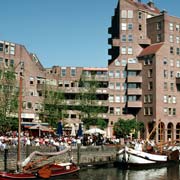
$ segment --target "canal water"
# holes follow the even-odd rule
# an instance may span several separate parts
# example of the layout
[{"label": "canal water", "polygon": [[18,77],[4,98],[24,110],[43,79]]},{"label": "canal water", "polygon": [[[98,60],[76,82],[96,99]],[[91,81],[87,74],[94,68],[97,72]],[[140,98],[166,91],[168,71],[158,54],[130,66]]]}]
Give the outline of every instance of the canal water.
[{"label": "canal water", "polygon": [[139,170],[122,170],[117,168],[113,168],[91,169],[81,170],[79,179],[82,180],[180,180],[180,166],[178,165],[174,165],[170,167],[161,168],[157,169]]}]

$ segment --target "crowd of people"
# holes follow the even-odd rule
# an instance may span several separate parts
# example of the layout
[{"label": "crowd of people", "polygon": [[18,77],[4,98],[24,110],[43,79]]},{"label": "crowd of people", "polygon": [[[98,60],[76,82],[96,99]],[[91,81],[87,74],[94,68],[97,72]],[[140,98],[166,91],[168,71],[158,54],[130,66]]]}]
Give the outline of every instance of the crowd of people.
[{"label": "crowd of people", "polygon": [[[63,146],[69,145],[73,146],[77,146],[77,144],[79,144],[85,146],[95,146],[107,144],[115,144],[119,143],[119,139],[111,138],[104,137],[103,135],[99,134],[94,134],[88,135],[86,134],[80,137],[74,137],[70,136],[66,137],[62,136],[60,137],[56,135],[54,135],[54,136],[50,134],[39,137],[30,136],[28,132],[22,132],[20,138],[21,136],[20,141],[23,146],[29,145],[30,146],[54,146],[58,149],[56,150],[61,150]],[[9,132],[4,135],[1,135],[0,138],[0,150],[3,150],[7,148],[7,146],[12,146],[14,147],[18,145],[18,133],[16,132]]]}]

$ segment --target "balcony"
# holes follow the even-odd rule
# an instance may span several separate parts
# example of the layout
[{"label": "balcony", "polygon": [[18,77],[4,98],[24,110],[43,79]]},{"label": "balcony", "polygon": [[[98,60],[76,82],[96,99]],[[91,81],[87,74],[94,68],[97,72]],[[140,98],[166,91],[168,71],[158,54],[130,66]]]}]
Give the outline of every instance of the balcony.
[{"label": "balcony", "polygon": [[85,102],[83,103],[84,102],[80,100],[65,100],[67,106],[68,105],[82,105],[82,103],[84,104],[84,105],[91,106],[107,106],[108,105],[108,101],[106,100],[93,100],[90,102],[86,101],[88,102]]},{"label": "balcony", "polygon": [[142,95],[142,89],[140,88],[128,88],[127,90],[127,94],[130,95]]},{"label": "balcony", "polygon": [[120,45],[120,39],[116,38],[115,38],[113,39],[112,40],[112,46],[119,47]]},{"label": "balcony", "polygon": [[100,81],[108,81],[108,75],[94,75],[96,76],[92,75],[93,76],[89,75],[85,75],[87,76],[83,76],[84,80],[90,80],[88,81],[92,80],[96,80],[97,82]]},{"label": "balcony", "polygon": [[130,83],[142,83],[142,76],[128,76],[127,78],[127,82]]},{"label": "balcony", "polygon": [[140,63],[128,63],[127,66],[127,70],[134,70],[141,71],[142,69],[142,64]]},{"label": "balcony", "polygon": [[142,108],[142,101],[128,101],[127,103],[127,107],[130,108]]}]

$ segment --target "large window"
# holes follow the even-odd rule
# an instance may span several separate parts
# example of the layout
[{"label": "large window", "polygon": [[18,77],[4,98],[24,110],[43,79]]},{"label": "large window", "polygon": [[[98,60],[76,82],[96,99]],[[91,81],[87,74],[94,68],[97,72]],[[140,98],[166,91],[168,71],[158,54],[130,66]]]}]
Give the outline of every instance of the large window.
[{"label": "large window", "polygon": [[0,43],[0,52],[3,52],[3,43]]},{"label": "large window", "polygon": [[173,23],[169,23],[169,30],[172,31],[174,30],[174,26]]},{"label": "large window", "polygon": [[72,77],[76,76],[76,68],[71,68],[71,76],[74,76]]},{"label": "large window", "polygon": [[127,24],[125,23],[121,23],[121,30],[127,30]]}]

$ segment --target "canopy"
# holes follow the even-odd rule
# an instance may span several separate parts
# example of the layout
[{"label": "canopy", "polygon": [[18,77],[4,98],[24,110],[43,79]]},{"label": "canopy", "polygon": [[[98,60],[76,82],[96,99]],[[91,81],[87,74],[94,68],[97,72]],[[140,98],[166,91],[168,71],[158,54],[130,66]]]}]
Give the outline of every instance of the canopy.
[{"label": "canopy", "polygon": [[38,124],[36,125],[35,125],[29,128],[29,129],[34,130],[39,130],[49,132],[50,132],[54,131],[45,126],[43,126],[39,124]]},{"label": "canopy", "polygon": [[84,132],[86,134],[99,134],[97,133],[101,134],[105,134],[106,132],[98,128],[94,128],[90,129]]}]

